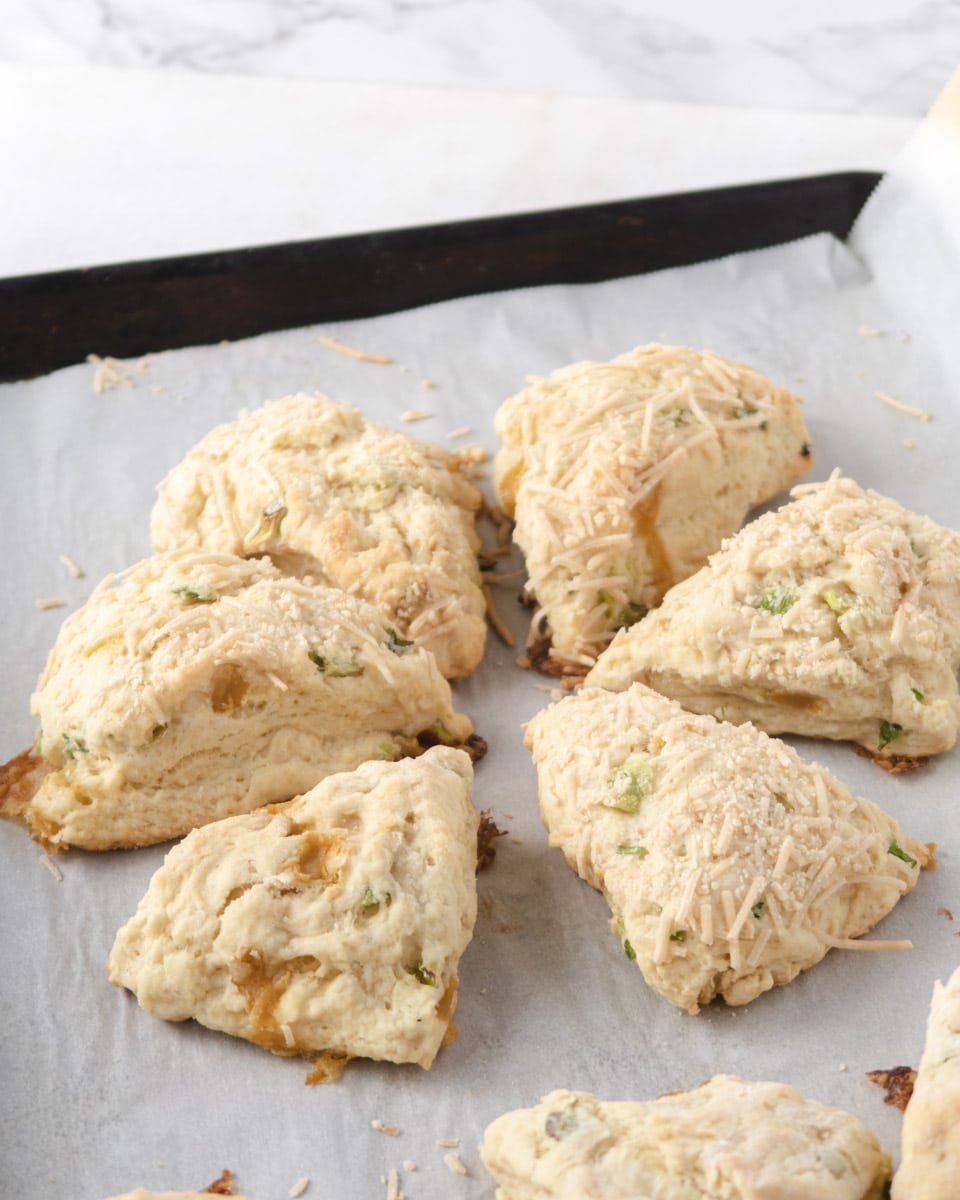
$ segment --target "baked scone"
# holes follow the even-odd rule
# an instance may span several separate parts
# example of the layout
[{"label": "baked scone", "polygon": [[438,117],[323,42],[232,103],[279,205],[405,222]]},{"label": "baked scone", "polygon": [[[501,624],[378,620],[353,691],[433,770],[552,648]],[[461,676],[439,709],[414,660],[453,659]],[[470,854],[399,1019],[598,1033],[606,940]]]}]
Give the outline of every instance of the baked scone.
[{"label": "baked scone", "polygon": [[525,552],[530,587],[538,603],[531,635],[552,634],[552,655],[588,665],[615,633],[659,603],[668,588],[699,569],[724,538],[738,529],[749,509],[781,492],[813,463],[798,399],[749,367],[712,354],[674,346],[647,345],[607,362],[581,362],[539,379],[500,406],[494,425],[503,443],[494,463],[494,482],[503,507],[516,518],[515,539]]},{"label": "baked scone", "polygon": [[462,751],[437,746],[418,758],[393,763],[367,762],[352,772],[330,776],[301,798],[197,829],[168,853],[132,919],[118,933],[107,964],[111,983],[131,989],[146,1012],[170,1021],[194,1020],[284,1055],[301,1055],[316,1064],[319,1078],[334,1077],[347,1059],[357,1056],[429,1067],[443,1044],[452,1039],[459,959],[471,937],[476,915],[477,813],[470,800],[473,773],[469,757]]},{"label": "baked scone", "polygon": [[[692,714],[638,683],[620,694],[588,688],[543,710],[528,724],[526,738],[538,768],[541,814],[552,844],[561,848],[571,868],[605,895],[613,913],[612,926],[649,985],[673,1004],[693,1014],[718,995],[731,1005],[743,1004],[818,962],[833,947],[862,948],[854,939],[870,930],[914,884],[931,854],[925,845],[905,835],[891,817],[867,800],[856,798],[822,767],[804,762],[794,750],[749,725],[739,727]],[[910,943],[872,942],[868,947],[902,946]]]},{"label": "baked scone", "polygon": [[944,987],[939,981],[935,984],[927,1028],[925,1045],[910,1100],[903,1117],[901,1164],[894,1177],[891,1200],[955,1200],[960,1190],[960,971],[958,967]]},{"label": "baked scone", "polygon": [[587,1093],[557,1090],[544,1097],[536,1107],[507,1113],[488,1126],[480,1151],[483,1161],[498,1183],[497,1200],[708,1200],[881,1200],[891,1161],[869,1129],[847,1112],[805,1098],[793,1088],[780,1083],[748,1082],[721,1074],[692,1091],[670,1093],[650,1102],[604,1102]]},{"label": "baked scone", "polygon": [[951,749],[960,726],[960,702],[956,677],[960,659],[960,535],[836,474],[826,482],[795,488],[793,502],[748,524],[700,572],[671,590],[660,608],[615,638],[586,679],[588,684],[619,691],[638,679],[689,708],[737,723],[750,720],[769,733],[790,733],[855,742],[879,762],[894,766]]},{"label": "baked scone", "polygon": [[[418,739],[461,744],[472,733],[469,719],[452,712],[450,690],[430,653],[403,639],[377,609],[339,590],[306,586],[263,561],[204,552],[175,552],[154,557],[99,585],[84,606],[64,622],[31,702],[40,724],[37,755],[23,755],[4,770],[9,783],[2,807],[25,816],[33,832],[51,847],[71,845],[94,850],[151,844],[184,834],[197,825],[294,796],[333,772],[351,769],[363,761],[419,752]],[[27,769],[18,779],[16,764]]]},{"label": "baked scone", "polygon": [[483,503],[481,493],[458,472],[456,453],[367,421],[356,408],[318,395],[299,394],[270,403],[208,433],[161,482],[150,525],[154,549],[203,548],[243,556],[267,554],[283,571],[343,589],[380,607],[400,633],[435,653],[441,673],[448,678],[469,675],[481,660],[485,638],[485,606],[478,566],[475,515]]}]

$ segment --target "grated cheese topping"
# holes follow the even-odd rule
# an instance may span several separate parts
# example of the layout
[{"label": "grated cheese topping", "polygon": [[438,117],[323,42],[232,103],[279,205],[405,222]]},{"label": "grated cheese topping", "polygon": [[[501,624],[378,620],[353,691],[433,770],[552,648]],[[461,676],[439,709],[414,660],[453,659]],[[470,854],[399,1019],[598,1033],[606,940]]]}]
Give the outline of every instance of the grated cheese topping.
[{"label": "grated cheese topping", "polygon": [[[480,545],[474,521],[484,502],[481,492],[464,477],[463,467],[483,452],[474,446],[453,450],[365,420],[357,409],[322,396],[301,394],[270,403],[208,433],[162,481],[151,521],[151,540],[158,551],[197,546],[238,555],[265,554],[286,574],[343,589],[384,609],[401,636],[414,638],[436,655],[442,673],[449,678],[471,673],[482,656],[486,629],[477,555]],[[404,420],[427,418],[430,413],[405,412]]]},{"label": "grated cheese topping", "polygon": [[[858,941],[912,887],[931,853],[874,804],[854,797],[821,767],[805,763],[793,750],[749,725],[737,727],[690,713],[638,683],[620,694],[589,687],[541,712],[527,727],[527,741],[539,771],[541,812],[554,844],[561,846],[572,868],[607,896],[615,921],[650,984],[677,1005],[693,1011],[719,993],[730,1003],[741,1003],[817,962],[832,947],[869,946]],[[627,810],[610,805],[610,778],[626,764],[640,761],[649,773],[641,799]],[[874,943],[874,948],[899,948],[900,941]],[[911,862],[890,851],[896,844]]]},{"label": "grated cheese topping", "polygon": [[495,461],[494,482],[503,506],[517,517],[515,538],[526,554],[530,586],[548,617],[557,654],[592,662],[618,629],[658,603],[669,586],[695,571],[723,537],[736,530],[749,508],[783,488],[809,465],[807,439],[796,398],[744,365],[682,347],[645,346],[606,363],[577,363],[538,380],[502,405],[494,422],[503,445]]}]

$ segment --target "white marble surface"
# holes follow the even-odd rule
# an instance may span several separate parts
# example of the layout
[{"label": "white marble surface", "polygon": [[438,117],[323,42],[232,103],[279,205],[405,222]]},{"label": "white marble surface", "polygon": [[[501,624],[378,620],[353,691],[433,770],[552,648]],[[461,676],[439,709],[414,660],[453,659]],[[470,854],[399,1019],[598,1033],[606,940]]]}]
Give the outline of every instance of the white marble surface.
[{"label": "white marble surface", "polygon": [[8,275],[102,262],[284,240],[833,170],[886,168],[960,58],[960,4],[955,0],[885,0],[775,5],[748,0],[720,5],[704,0],[673,6],[651,0],[166,0],[4,0],[0,53],[0,141],[0,274]]}]

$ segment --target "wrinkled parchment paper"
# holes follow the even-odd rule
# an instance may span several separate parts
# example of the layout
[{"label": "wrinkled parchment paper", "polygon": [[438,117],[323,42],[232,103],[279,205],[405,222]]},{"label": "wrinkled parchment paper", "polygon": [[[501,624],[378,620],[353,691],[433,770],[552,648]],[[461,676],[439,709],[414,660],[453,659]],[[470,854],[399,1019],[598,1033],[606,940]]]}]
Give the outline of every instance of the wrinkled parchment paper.
[{"label": "wrinkled parchment paper", "polygon": [[[355,1061],[337,1085],[304,1088],[305,1067],[195,1025],[160,1023],[106,981],[105,961],[116,930],[132,913],[165,849],[57,856],[58,880],[21,828],[0,823],[0,906],[3,946],[0,986],[0,1193],[21,1200],[57,1196],[93,1200],[136,1187],[202,1188],[229,1166],[239,1189],[259,1200],[278,1200],[305,1177],[310,1199],[385,1196],[388,1170],[397,1168],[407,1200],[493,1197],[476,1149],[489,1120],[558,1086],[590,1090],[606,1098],[649,1098],[723,1072],[784,1081],[861,1116],[896,1153],[900,1120],[863,1072],[918,1061],[932,984],[960,960],[960,750],[907,777],[891,778],[841,745],[796,741],[802,753],[827,765],[853,789],[887,807],[913,836],[939,843],[939,864],[880,927],[877,937],[913,939],[909,952],[831,952],[820,965],[742,1010],[714,1006],[691,1018],[649,991],[608,928],[607,906],[548,849],[538,816],[535,773],[522,744],[522,723],[549,700],[549,682],[516,667],[529,614],[516,603],[523,572],[516,554],[495,594],[519,644],[512,650],[491,633],[482,669],[455,688],[457,702],[491,744],[477,775],[475,799],[506,830],[494,868],[479,878],[480,912],[475,938],[462,961],[457,1040],[430,1070]],[[92,364],[0,389],[0,486],[3,496],[1,762],[32,743],[29,696],[63,616],[80,604],[100,578],[149,554],[148,519],[156,483],[210,426],[295,390],[321,390],[393,425],[408,408],[436,415],[403,429],[442,442],[462,425],[492,453],[494,410],[532,375],[581,358],[606,358],[649,340],[688,344],[747,361],[804,397],[820,479],[835,467],[952,527],[960,527],[956,450],[960,443],[960,374],[950,351],[959,309],[956,211],[940,199],[942,173],[957,170],[956,81],[862,218],[852,249],[824,235],[776,249],[624,281],[479,297],[381,318],[157,355],[123,367],[120,385],[98,393]],[[320,333],[393,358],[387,366],[352,360],[320,344]],[[437,1139],[458,1139],[466,1176],[451,1174]],[[888,406],[877,391],[930,414],[929,422]],[[394,1138],[370,1128],[374,1118],[400,1129]],[[40,611],[34,601],[52,597],[67,607]],[[83,568],[74,579],[61,555]]]}]

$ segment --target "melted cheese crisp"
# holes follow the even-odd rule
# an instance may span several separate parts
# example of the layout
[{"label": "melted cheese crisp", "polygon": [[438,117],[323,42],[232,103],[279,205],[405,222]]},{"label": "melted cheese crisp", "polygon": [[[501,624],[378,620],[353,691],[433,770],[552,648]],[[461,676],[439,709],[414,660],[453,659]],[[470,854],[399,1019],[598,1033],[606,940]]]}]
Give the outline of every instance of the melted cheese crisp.
[{"label": "melted cheese crisp", "polygon": [[[106,1200],[210,1200],[211,1192],[208,1188],[202,1192],[192,1191],[167,1191],[159,1192],[146,1190],[140,1188]],[[215,1194],[231,1196],[236,1200],[250,1200],[250,1198],[238,1193],[220,1191]]]},{"label": "melted cheese crisp", "polygon": [[958,967],[944,987],[939,981],[935,985],[927,1028],[925,1045],[913,1091],[903,1118],[901,1164],[893,1180],[892,1200],[955,1200],[960,1190],[960,971]]},{"label": "melted cheese crisp", "polygon": [[738,529],[749,509],[783,490],[811,465],[807,434],[796,398],[748,367],[710,353],[650,344],[605,363],[580,362],[538,379],[501,406],[494,423],[503,445],[495,460],[495,485],[504,508],[516,518],[515,538],[525,552],[530,584],[538,605],[533,628],[550,627],[554,657],[590,664],[616,631],[659,603],[667,588],[696,571],[724,537]]},{"label": "melted cheese crisp", "polygon": [[529,723],[526,737],[538,768],[541,812],[553,846],[560,846],[571,868],[605,895],[613,913],[612,926],[651,987],[675,1005],[692,1013],[719,995],[730,1005],[743,1004],[818,962],[832,948],[899,948],[910,943],[858,942],[914,885],[930,855],[926,846],[905,835],[893,819],[871,802],[854,797],[823,768],[806,763],[790,748],[749,725],[737,727],[690,713],[639,684],[620,694],[588,688],[545,709]]},{"label": "melted cheese crisp", "polygon": [[32,828],[48,845],[102,849],[150,844],[184,834],[197,825],[294,796],[335,771],[349,770],[364,761],[418,752],[417,735],[429,729],[432,740],[460,743],[472,732],[469,720],[452,712],[450,690],[429,652],[401,639],[379,611],[339,590],[311,587],[284,575],[268,562],[185,551],[155,557],[101,583],[84,606],[64,623],[31,703],[41,725],[39,762],[25,814]]},{"label": "melted cheese crisp", "polygon": [[172,1022],[190,1018],[281,1054],[329,1061],[357,1056],[428,1067],[451,1033],[459,959],[471,937],[476,915],[477,814],[471,802],[472,767],[466,753],[438,746],[420,758],[394,763],[366,763],[353,772],[330,777],[296,801],[215,823],[194,832],[168,854],[132,919],[119,931],[107,964],[111,983],[131,989],[146,1012]]},{"label": "melted cheese crisp", "polygon": [[506,1113],[487,1128],[481,1152],[484,1163],[499,1184],[498,1200],[694,1200],[881,1200],[891,1162],[873,1134],[851,1114],[806,1099],[788,1085],[717,1076],[695,1090],[671,1093],[649,1102],[603,1102],[586,1093],[558,1090],[543,1098],[537,1107]]},{"label": "melted cheese crisp", "polygon": [[960,535],[836,475],[826,482],[794,489],[795,501],[754,521],[726,544],[699,573],[671,590],[658,610],[616,638],[587,677],[588,684],[620,691],[636,679],[692,709],[738,723],[750,720],[771,734],[785,732],[856,742],[878,759],[926,756],[951,749],[960,727],[960,705],[956,677],[960,659]]},{"label": "melted cheese crisp", "polygon": [[242,556],[266,553],[284,571],[345,590],[380,607],[400,633],[435,653],[441,673],[448,678],[470,674],[482,658],[485,636],[485,607],[478,566],[475,515],[483,503],[481,493],[457,472],[461,460],[455,453],[364,420],[359,410],[318,395],[299,394],[266,405],[208,433],[162,481],[150,524],[154,549],[203,548]]}]

